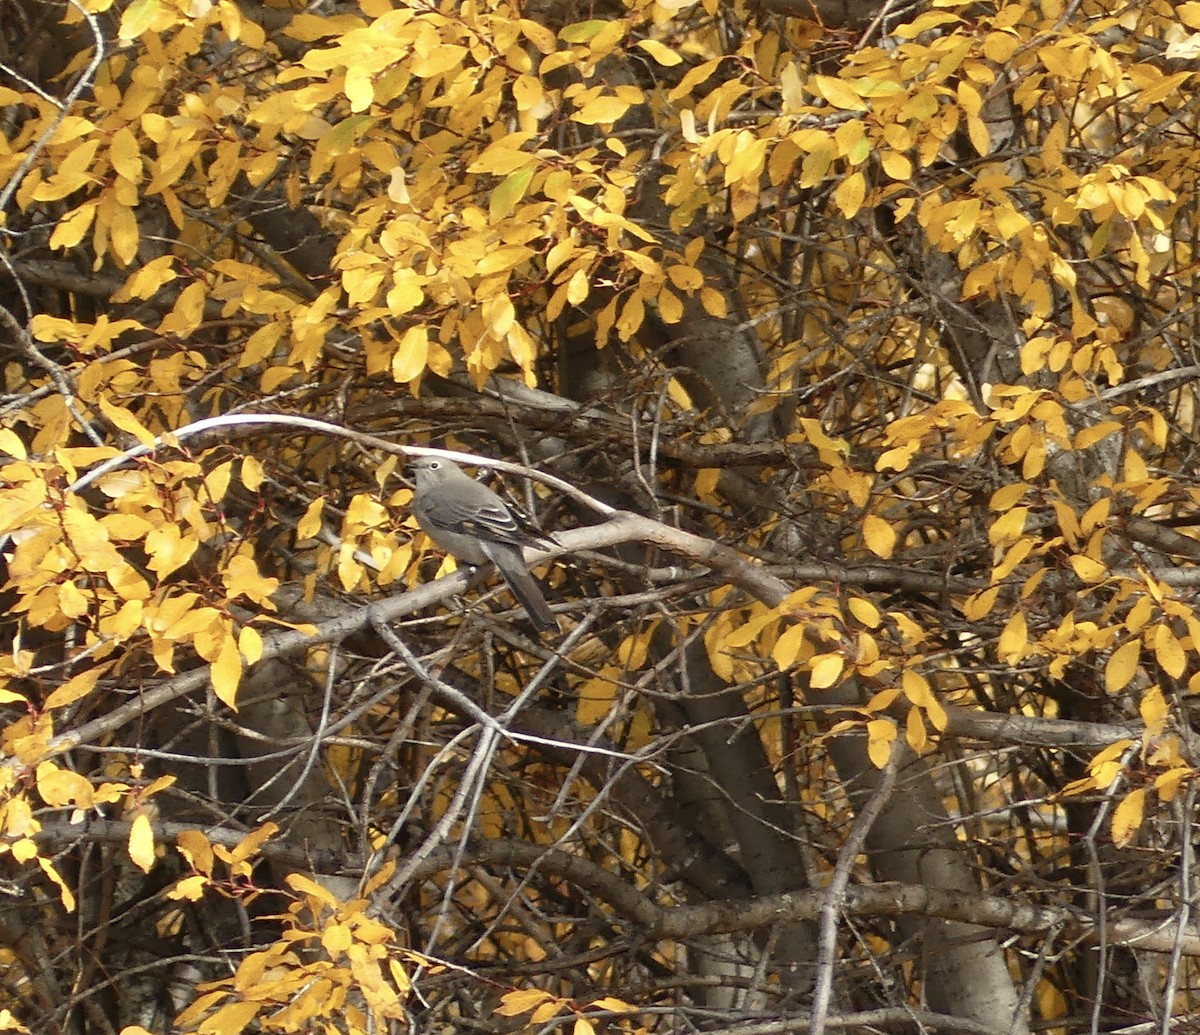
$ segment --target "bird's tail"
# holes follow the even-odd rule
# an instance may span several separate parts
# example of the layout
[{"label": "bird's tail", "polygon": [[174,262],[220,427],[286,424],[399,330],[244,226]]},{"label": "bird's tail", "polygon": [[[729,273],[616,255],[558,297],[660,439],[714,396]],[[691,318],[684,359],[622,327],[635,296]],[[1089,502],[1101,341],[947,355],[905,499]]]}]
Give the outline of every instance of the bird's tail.
[{"label": "bird's tail", "polygon": [[526,569],[514,572],[502,571],[507,584],[526,612],[532,623],[541,631],[558,631],[559,627],[555,616],[545,599],[536,580]]},{"label": "bird's tail", "polygon": [[545,599],[537,582],[526,566],[520,550],[506,545],[483,543],[484,552],[494,563],[533,624],[541,631],[558,631],[559,627],[555,617]]}]

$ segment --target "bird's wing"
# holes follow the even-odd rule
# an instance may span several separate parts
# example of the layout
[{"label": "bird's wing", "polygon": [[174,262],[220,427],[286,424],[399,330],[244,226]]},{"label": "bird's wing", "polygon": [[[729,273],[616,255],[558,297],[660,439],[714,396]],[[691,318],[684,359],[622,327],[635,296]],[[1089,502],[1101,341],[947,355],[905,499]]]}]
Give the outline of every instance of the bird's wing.
[{"label": "bird's wing", "polygon": [[502,500],[485,487],[480,486],[486,494],[475,495],[471,498],[447,501],[444,497],[437,497],[431,506],[426,504],[425,511],[434,524],[455,533],[472,536],[483,542],[499,543],[516,547],[527,546],[545,548],[555,545],[553,540],[536,530]]}]

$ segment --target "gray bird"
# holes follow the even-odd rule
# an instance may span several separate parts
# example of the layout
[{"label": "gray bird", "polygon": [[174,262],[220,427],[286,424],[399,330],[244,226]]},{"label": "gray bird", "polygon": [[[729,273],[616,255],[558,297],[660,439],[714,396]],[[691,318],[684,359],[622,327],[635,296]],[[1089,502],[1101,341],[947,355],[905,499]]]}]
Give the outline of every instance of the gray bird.
[{"label": "gray bird", "polygon": [[412,511],[419,525],[435,543],[459,560],[471,565],[493,562],[535,626],[542,631],[558,631],[558,625],[534,578],[524,563],[523,546],[546,548],[555,545],[553,540],[539,532],[492,490],[469,476],[451,461],[434,457],[421,457],[413,462],[416,475]]}]

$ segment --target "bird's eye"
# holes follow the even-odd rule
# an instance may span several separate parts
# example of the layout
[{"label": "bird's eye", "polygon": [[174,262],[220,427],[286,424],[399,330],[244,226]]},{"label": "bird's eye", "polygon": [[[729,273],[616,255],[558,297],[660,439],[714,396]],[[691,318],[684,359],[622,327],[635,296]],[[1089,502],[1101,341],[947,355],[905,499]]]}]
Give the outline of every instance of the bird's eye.
[{"label": "bird's eye", "polygon": [[440,468],[440,462],[436,460],[429,460],[428,466],[430,470],[436,470]]}]

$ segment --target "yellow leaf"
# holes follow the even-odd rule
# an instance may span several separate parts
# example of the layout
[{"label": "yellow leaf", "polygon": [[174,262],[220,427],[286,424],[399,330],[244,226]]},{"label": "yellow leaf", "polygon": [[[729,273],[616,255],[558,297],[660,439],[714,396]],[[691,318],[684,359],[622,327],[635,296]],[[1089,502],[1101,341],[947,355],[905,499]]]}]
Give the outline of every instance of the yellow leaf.
[{"label": "yellow leaf", "polygon": [[232,461],[225,461],[203,476],[203,483],[204,494],[201,498],[207,497],[206,502],[213,504],[218,504],[224,499],[232,477]]},{"label": "yellow leaf", "polygon": [[1139,713],[1146,726],[1146,734],[1154,738],[1163,732],[1169,711],[1168,705],[1160,687],[1156,685],[1151,687],[1144,693],[1139,706]]},{"label": "yellow leaf", "polygon": [[177,335],[185,337],[191,334],[199,325],[203,317],[205,303],[207,299],[206,284],[201,281],[196,281],[181,291],[171,311],[160,323],[157,329],[160,333]]},{"label": "yellow leaf", "polygon": [[804,642],[805,630],[803,623],[796,623],[785,630],[779,637],[772,652],[772,658],[780,669],[788,669],[795,663]]},{"label": "yellow leaf", "polygon": [[[73,912],[75,908],[75,897],[50,860],[40,856],[36,859],[43,872],[52,882],[58,886],[63,907],[69,912]],[[16,856],[16,845],[14,845],[14,856]]]},{"label": "yellow leaf", "polygon": [[240,1035],[255,1018],[263,1007],[263,1004],[250,1001],[238,1001],[226,1004],[201,1022],[196,1030],[199,1035]]},{"label": "yellow leaf", "polygon": [[269,598],[278,589],[279,580],[273,577],[263,576],[259,571],[254,559],[244,554],[239,554],[231,559],[222,573],[222,580],[231,599],[242,595],[261,606],[271,606]]},{"label": "yellow leaf", "polygon": [[99,408],[104,416],[117,428],[135,437],[141,445],[152,447],[155,445],[155,438],[129,410],[109,402],[104,396],[100,396],[97,401]]},{"label": "yellow leaf", "polygon": [[128,126],[122,126],[113,136],[109,149],[109,158],[115,171],[130,182],[137,183],[141,180],[143,171],[142,157],[137,139]]},{"label": "yellow leaf", "polygon": [[1003,486],[993,494],[989,502],[989,509],[998,512],[1007,512],[1029,491],[1030,487],[1026,482],[1018,482]]},{"label": "yellow leaf", "polygon": [[656,40],[646,39],[638,41],[637,46],[646,51],[659,64],[666,67],[670,67],[680,64],[683,60],[677,51],[673,50]]},{"label": "yellow leaf", "polygon": [[35,201],[60,201],[91,181],[90,165],[98,149],[100,143],[99,139],[92,139],[78,145],[60,162],[54,175],[37,186],[32,193]]},{"label": "yellow leaf", "polygon": [[145,813],[139,813],[132,823],[128,845],[128,849],[131,860],[144,872],[148,873],[154,864],[155,856],[155,849],[153,831],[149,819]]},{"label": "yellow leaf", "polygon": [[999,657],[1008,664],[1018,664],[1024,657],[1028,639],[1028,631],[1024,611],[1016,611],[1009,620],[1000,635],[997,650]]},{"label": "yellow leaf", "polygon": [[482,315],[486,328],[496,340],[503,339],[514,325],[516,319],[515,308],[506,292],[488,297],[484,302],[482,308]]},{"label": "yellow leaf", "polygon": [[611,1012],[624,1013],[634,1013],[639,1012],[639,1008],[632,1005],[620,999],[610,996],[605,996],[591,1003],[591,1007],[597,1009]]},{"label": "yellow leaf", "polygon": [[667,269],[667,275],[673,286],[686,293],[690,294],[701,287],[704,283],[704,277],[702,272],[693,266],[685,264],[676,264]]},{"label": "yellow leaf", "polygon": [[389,971],[396,986],[402,994],[408,994],[412,988],[412,980],[399,961],[393,958],[389,958],[388,963]]},{"label": "yellow leaf", "polygon": [[1088,584],[1096,584],[1102,582],[1108,574],[1108,569],[1104,564],[1082,555],[1073,555],[1068,561],[1080,580]]},{"label": "yellow leaf", "polygon": [[198,540],[192,536],[184,537],[178,525],[170,522],[161,527],[153,530],[146,535],[144,542],[144,549],[149,558],[148,567],[158,575],[161,581],[188,562],[198,548]]},{"label": "yellow leaf", "polygon": [[409,328],[403,335],[393,356],[391,367],[392,379],[399,384],[407,384],[425,373],[429,352],[428,326],[422,324]]},{"label": "yellow leaf", "polygon": [[873,695],[867,703],[865,707],[868,712],[880,712],[889,709],[898,699],[900,695],[900,690],[896,688],[892,687],[880,691]]},{"label": "yellow leaf", "polygon": [[1147,788],[1138,788],[1129,793],[1118,805],[1114,811],[1112,822],[1112,839],[1117,848],[1125,847],[1130,842],[1140,826],[1144,817],[1145,800]]},{"label": "yellow leaf", "polygon": [[350,110],[354,113],[361,113],[367,111],[370,107],[374,98],[375,85],[369,68],[353,65],[346,70],[344,85],[345,95],[350,104]]},{"label": "yellow leaf", "polygon": [[176,846],[191,867],[200,874],[211,876],[213,867],[213,854],[211,845],[206,836],[200,830],[184,830],[177,835]]},{"label": "yellow leaf", "polygon": [[585,103],[581,109],[571,116],[572,121],[586,125],[608,124],[614,122],[623,116],[630,107],[630,103],[619,97],[610,95],[595,98]]},{"label": "yellow leaf", "polygon": [[1188,2],[1177,5],[1175,9],[1175,13],[1186,26],[1195,29],[1200,29],[1200,3],[1194,2]]},{"label": "yellow leaf", "polygon": [[706,286],[700,289],[700,298],[702,306],[708,314],[719,319],[726,318],[728,314],[728,306],[724,295],[720,292],[713,288]]},{"label": "yellow leaf", "polygon": [[842,438],[834,438],[827,434],[819,421],[812,418],[800,418],[799,423],[803,430],[805,439],[822,453],[828,452],[838,457],[850,456],[850,445],[848,441]]},{"label": "yellow leaf", "polygon": [[[1153,612],[1153,604],[1150,598],[1146,596],[1140,596],[1126,616],[1124,623],[1125,627],[1129,632],[1137,634],[1148,624]],[[1193,632],[1193,642],[1200,646],[1200,636]]]},{"label": "yellow leaf", "polygon": [[595,1035],[595,1028],[587,1018],[581,1015],[577,1015],[573,1027],[573,1035]]},{"label": "yellow leaf", "polygon": [[1013,507],[996,519],[991,526],[988,533],[989,542],[997,546],[1007,546],[1017,541],[1022,536],[1029,511],[1028,507]]},{"label": "yellow leaf", "polygon": [[1073,449],[1078,450],[1086,449],[1105,438],[1123,429],[1123,425],[1115,421],[1102,421],[1093,426],[1082,429],[1074,436]]},{"label": "yellow leaf", "polygon": [[134,299],[149,299],[165,284],[178,278],[173,266],[175,259],[171,254],[153,260],[143,266],[138,266],[114,296],[115,301],[128,301]]},{"label": "yellow leaf", "polygon": [[494,224],[511,215],[517,204],[523,199],[535,169],[531,166],[511,172],[493,191],[489,199],[489,220]]},{"label": "yellow leaf", "polygon": [[1129,684],[1137,669],[1141,647],[1140,641],[1135,638],[1122,645],[1112,653],[1105,665],[1105,689],[1108,694],[1115,694]]},{"label": "yellow leaf", "polygon": [[134,0],[123,14],[118,32],[118,38],[125,41],[133,40],[148,30],[151,26],[161,7],[161,0]]},{"label": "yellow leaf", "polygon": [[622,668],[615,665],[606,665],[599,674],[580,685],[576,698],[575,720],[583,727],[589,728],[608,715],[611,711],[621,683]]},{"label": "yellow leaf", "polygon": [[237,711],[236,696],[242,672],[242,663],[236,643],[232,635],[227,635],[222,643],[218,657],[211,667],[211,679],[214,690],[220,700],[233,710]]},{"label": "yellow leaf", "polygon": [[263,651],[263,640],[257,630],[250,626],[245,626],[239,631],[238,642],[238,649],[247,664],[254,664],[261,658]]},{"label": "yellow leaf", "polygon": [[992,148],[990,134],[986,124],[982,119],[975,115],[968,115],[966,120],[968,135],[972,145],[980,156],[985,156],[989,154]]},{"label": "yellow leaf", "polygon": [[252,491],[258,491],[265,478],[264,470],[260,461],[255,456],[246,456],[242,458],[241,469],[241,481],[246,488]]},{"label": "yellow leaf", "polygon": [[881,156],[881,164],[885,173],[894,180],[901,182],[908,182],[913,177],[913,167],[911,161],[904,155],[898,152],[886,149]]},{"label": "yellow leaf", "polygon": [[143,788],[140,793],[143,799],[158,793],[171,786],[177,781],[175,775],[165,775],[157,778]]},{"label": "yellow leaf", "polygon": [[835,684],[844,667],[844,660],[840,654],[827,654],[816,656],[811,659],[811,667],[810,686],[815,689],[825,689]]},{"label": "yellow leaf", "polygon": [[912,669],[906,668],[902,675],[902,689],[907,699],[915,705],[924,707],[931,698],[931,689],[928,680],[922,675]]},{"label": "yellow leaf", "polygon": [[[0,1011],[0,1031],[13,1031],[28,1035],[29,1029],[15,1018],[9,1009],[3,1007]],[[124,1028],[119,1035],[152,1035],[143,1028]]]},{"label": "yellow leaf", "polygon": [[432,48],[427,55],[418,57],[412,62],[410,67],[413,75],[422,78],[431,78],[446,73],[460,64],[468,52],[466,47],[456,44],[443,43]]},{"label": "yellow leaf", "polygon": [[479,261],[476,268],[477,273],[481,276],[487,276],[513,269],[530,259],[536,254],[532,248],[524,245],[502,245],[488,251]]},{"label": "yellow leaf", "polygon": [[[218,846],[214,846],[214,853],[231,863],[240,863],[251,858],[257,854],[263,844],[278,832],[279,827],[272,822],[268,822],[246,835],[239,843],[232,852],[221,848],[222,855],[217,850]],[[322,902],[327,901],[331,908],[336,905],[336,901],[330,893],[316,885],[311,886],[320,890]],[[286,879],[292,884],[292,875]]]},{"label": "yellow leaf", "polygon": [[89,609],[89,600],[74,582],[64,582],[58,588],[58,607],[62,614],[68,618],[77,619],[88,613]]},{"label": "yellow leaf", "polygon": [[330,956],[336,957],[347,950],[353,942],[351,929],[345,924],[330,924],[321,934],[322,945]]},{"label": "yellow leaf", "polygon": [[209,879],[199,873],[179,880],[171,890],[167,893],[167,897],[172,900],[198,901],[203,898],[204,890],[209,884]]},{"label": "yellow leaf", "polygon": [[986,590],[973,594],[966,599],[963,605],[963,614],[970,621],[979,621],[988,615],[994,606],[999,593],[999,587],[993,587]]},{"label": "yellow leaf", "polygon": [[287,328],[283,322],[275,321],[265,325],[249,336],[241,346],[241,354],[238,360],[238,366],[243,368],[252,366],[264,360],[275,349]]},{"label": "yellow leaf", "polygon": [[325,503],[325,497],[319,497],[310,503],[305,512],[297,524],[296,529],[297,540],[302,541],[315,538],[321,527],[322,521],[322,514]]},{"label": "yellow leaf", "polygon": [[23,460],[27,458],[27,450],[21,438],[11,428],[0,428],[0,452],[3,452],[16,459]]},{"label": "yellow leaf", "polygon": [[559,31],[559,38],[568,43],[584,43],[591,40],[609,24],[606,20],[598,19],[593,19],[568,25]]},{"label": "yellow leaf", "polygon": [[896,723],[889,719],[875,719],[868,722],[867,727],[869,759],[876,768],[881,769],[887,764],[890,756],[892,744],[895,740],[897,735]]},{"label": "yellow leaf", "polygon": [[809,78],[808,84],[810,90],[827,101],[835,107],[853,111],[866,111],[868,106],[860,95],[852,89],[850,85],[843,80],[825,75],[814,75]]},{"label": "yellow leaf", "polygon": [[543,991],[536,989],[521,989],[505,993],[501,997],[501,1004],[493,1011],[502,1016],[513,1017],[529,1011],[545,1002],[551,1001],[554,997]]},{"label": "yellow leaf", "polygon": [[[1137,485],[1142,485],[1150,478],[1145,462],[1137,452],[1131,449],[1126,452],[1124,460],[1124,469],[1123,476],[1125,481]],[[1136,235],[1130,238],[1131,242],[1137,240]]]},{"label": "yellow leaf", "polygon": [[1177,794],[1181,783],[1185,780],[1190,781],[1195,774],[1189,766],[1180,764],[1180,758],[1177,750],[1171,752],[1171,760],[1176,763],[1171,769],[1157,776],[1154,781],[1154,787],[1158,795],[1160,802],[1167,803],[1173,800]]},{"label": "yellow leaf", "polygon": [[911,749],[918,755],[924,754],[930,746],[925,725],[919,709],[913,708],[908,711],[906,719],[906,740]]},{"label": "yellow leaf", "polygon": [[886,559],[891,557],[895,549],[897,538],[896,533],[891,524],[876,515],[868,515],[864,518],[863,527],[863,537],[868,548],[876,555]]},{"label": "yellow leaf", "polygon": [[423,288],[417,274],[408,268],[395,272],[393,287],[387,292],[386,305],[391,315],[402,315],[415,309],[423,303],[425,297]]},{"label": "yellow leaf", "polygon": [[586,270],[581,268],[574,273],[567,284],[567,301],[572,305],[578,306],[587,298],[590,288],[589,278]]},{"label": "yellow leaf", "polygon": [[73,805],[80,808],[90,808],[93,803],[93,786],[87,778],[73,771],[60,768],[51,761],[44,761],[37,766],[36,777],[38,793],[46,804],[58,808]]},{"label": "yellow leaf", "polygon": [[136,218],[131,208],[119,205],[111,211],[108,227],[112,254],[116,257],[121,266],[128,266],[136,258],[140,237],[140,233]]},{"label": "yellow leaf", "polygon": [[881,621],[881,615],[873,603],[862,598],[852,597],[848,602],[848,608],[852,615],[865,627],[871,629],[877,628]]},{"label": "yellow leaf", "polygon": [[29,699],[23,694],[18,694],[15,690],[11,690],[6,687],[0,687],[0,705],[29,705]]},{"label": "yellow leaf", "polygon": [[1179,641],[1167,625],[1159,625],[1155,630],[1153,638],[1153,647],[1157,661],[1167,674],[1176,679],[1181,677],[1186,667],[1186,658],[1185,653]]},{"label": "yellow leaf", "polygon": [[857,171],[842,179],[834,193],[834,202],[837,207],[847,219],[852,219],[858,214],[864,203],[866,192],[866,182],[862,171]]},{"label": "yellow leaf", "polygon": [[659,293],[657,301],[660,315],[664,323],[671,325],[677,324],[682,320],[684,313],[683,305],[678,296],[664,286]]},{"label": "yellow leaf", "polygon": [[635,290],[623,307],[616,324],[616,328],[622,341],[628,341],[642,326],[644,319],[644,302],[641,294]]},{"label": "yellow leaf", "polygon": [[89,202],[81,205],[59,220],[49,240],[49,247],[53,249],[74,247],[80,243],[91,226],[98,207],[97,203]]},{"label": "yellow leaf", "polygon": [[557,42],[552,30],[534,21],[522,18],[519,23],[522,34],[543,54],[547,55],[555,52],[557,48]]},{"label": "yellow leaf", "polygon": [[43,707],[47,709],[62,707],[75,702],[88,694],[94,687],[98,679],[111,665],[106,663],[91,668],[77,674],[56,689],[46,698]]}]

